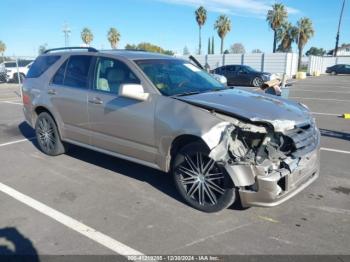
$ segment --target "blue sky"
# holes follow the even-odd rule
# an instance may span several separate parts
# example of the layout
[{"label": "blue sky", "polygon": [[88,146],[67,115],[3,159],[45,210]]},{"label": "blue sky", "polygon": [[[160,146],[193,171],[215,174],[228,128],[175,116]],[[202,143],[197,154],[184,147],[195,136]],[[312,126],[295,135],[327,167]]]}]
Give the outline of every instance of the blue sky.
[{"label": "blue sky", "polygon": [[[81,45],[80,33],[83,27],[89,27],[93,32],[95,37],[92,46],[99,48],[110,48],[106,35],[109,28],[113,26],[120,31],[122,36],[119,47],[123,48],[128,43],[150,42],[180,53],[186,45],[194,53],[198,45],[198,28],[194,18],[194,12],[197,7],[202,4],[208,9],[208,20],[203,30],[203,50],[207,50],[208,37],[215,36],[216,47],[217,53],[220,45],[220,40],[212,27],[216,19],[220,14],[227,14],[232,20],[232,30],[225,39],[225,49],[237,42],[243,43],[248,53],[257,48],[270,53],[272,48],[273,33],[269,28],[264,18],[267,10],[275,1],[271,0],[73,0],[2,0],[1,10],[0,39],[7,44],[6,55],[36,55],[39,45],[47,43],[49,47],[59,47],[64,45],[63,26],[66,20],[72,30],[70,45]],[[293,24],[300,18],[305,16],[312,19],[316,33],[314,37],[306,47],[315,46],[330,49],[334,48],[337,26],[342,0],[281,0],[289,9],[289,19]],[[350,16],[350,4],[349,0],[345,10],[340,43],[350,43],[350,32],[349,28]]]}]

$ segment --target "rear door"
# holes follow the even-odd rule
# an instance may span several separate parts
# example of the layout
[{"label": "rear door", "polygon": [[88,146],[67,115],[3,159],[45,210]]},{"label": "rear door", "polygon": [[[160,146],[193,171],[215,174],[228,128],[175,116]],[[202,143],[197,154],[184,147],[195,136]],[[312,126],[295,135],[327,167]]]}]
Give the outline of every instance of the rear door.
[{"label": "rear door", "polygon": [[239,85],[250,85],[251,81],[251,75],[250,75],[248,70],[243,66],[239,66],[236,75],[237,80],[239,83]]},{"label": "rear door", "polygon": [[88,108],[91,132],[91,144],[102,149],[117,153],[144,161],[154,163],[157,152],[155,147],[154,126],[154,121],[155,101],[151,98],[146,101],[140,101],[118,96],[119,88],[122,84],[141,84],[140,79],[135,72],[133,72],[127,64],[120,60],[107,57],[99,57],[96,62],[93,85],[88,97]]},{"label": "rear door", "polygon": [[47,91],[55,113],[58,115],[62,131],[62,136],[64,140],[70,140],[85,144],[90,144],[89,127],[89,123],[87,107],[88,91],[91,82],[90,79],[90,75],[91,65],[94,58],[90,55],[72,55],[62,64],[54,76]]},{"label": "rear door", "polygon": [[225,74],[228,81],[228,84],[231,85],[238,85],[239,83],[237,77],[237,71],[236,73],[237,66],[231,65],[230,66],[226,66],[226,72]]}]

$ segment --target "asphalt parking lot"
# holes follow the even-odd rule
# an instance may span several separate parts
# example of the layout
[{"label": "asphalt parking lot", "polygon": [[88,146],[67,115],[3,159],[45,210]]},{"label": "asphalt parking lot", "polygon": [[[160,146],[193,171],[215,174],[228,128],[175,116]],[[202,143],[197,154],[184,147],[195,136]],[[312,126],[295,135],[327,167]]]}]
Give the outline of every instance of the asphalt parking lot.
[{"label": "asphalt parking lot", "polygon": [[321,176],[314,184],[292,199],[280,206],[273,208],[251,208],[243,211],[232,208],[216,214],[206,214],[195,210],[184,204],[175,190],[170,176],[136,164],[77,147],[72,147],[68,154],[53,158],[45,155],[37,149],[33,131],[24,121],[18,86],[0,83],[0,244],[14,248],[9,243],[1,241],[4,236],[13,236],[15,248],[19,253],[35,252],[42,255],[108,255],[132,251],[147,254],[187,254],[196,255],[211,254],[220,255],[273,254],[350,255],[350,121],[337,116],[346,113],[350,113],[350,76],[322,76],[297,82],[291,88],[290,97],[307,105],[314,114],[322,133]]}]

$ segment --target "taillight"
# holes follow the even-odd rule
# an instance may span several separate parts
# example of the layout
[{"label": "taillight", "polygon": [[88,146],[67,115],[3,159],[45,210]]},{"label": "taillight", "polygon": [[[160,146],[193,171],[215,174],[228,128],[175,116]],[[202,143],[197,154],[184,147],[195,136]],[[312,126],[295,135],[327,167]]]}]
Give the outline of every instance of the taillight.
[{"label": "taillight", "polygon": [[29,105],[30,103],[30,96],[26,94],[23,94],[22,96],[23,104],[25,105]]}]

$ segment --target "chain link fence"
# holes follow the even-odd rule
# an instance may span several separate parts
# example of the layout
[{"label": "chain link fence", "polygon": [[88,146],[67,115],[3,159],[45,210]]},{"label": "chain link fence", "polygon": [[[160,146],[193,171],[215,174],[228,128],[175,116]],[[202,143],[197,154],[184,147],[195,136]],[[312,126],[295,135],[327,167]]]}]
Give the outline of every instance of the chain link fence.
[{"label": "chain link fence", "polygon": [[25,78],[28,72],[31,65],[35,59],[37,57],[29,56],[13,56],[9,57],[8,56],[0,58],[0,84],[5,83],[14,83],[21,84]]}]

